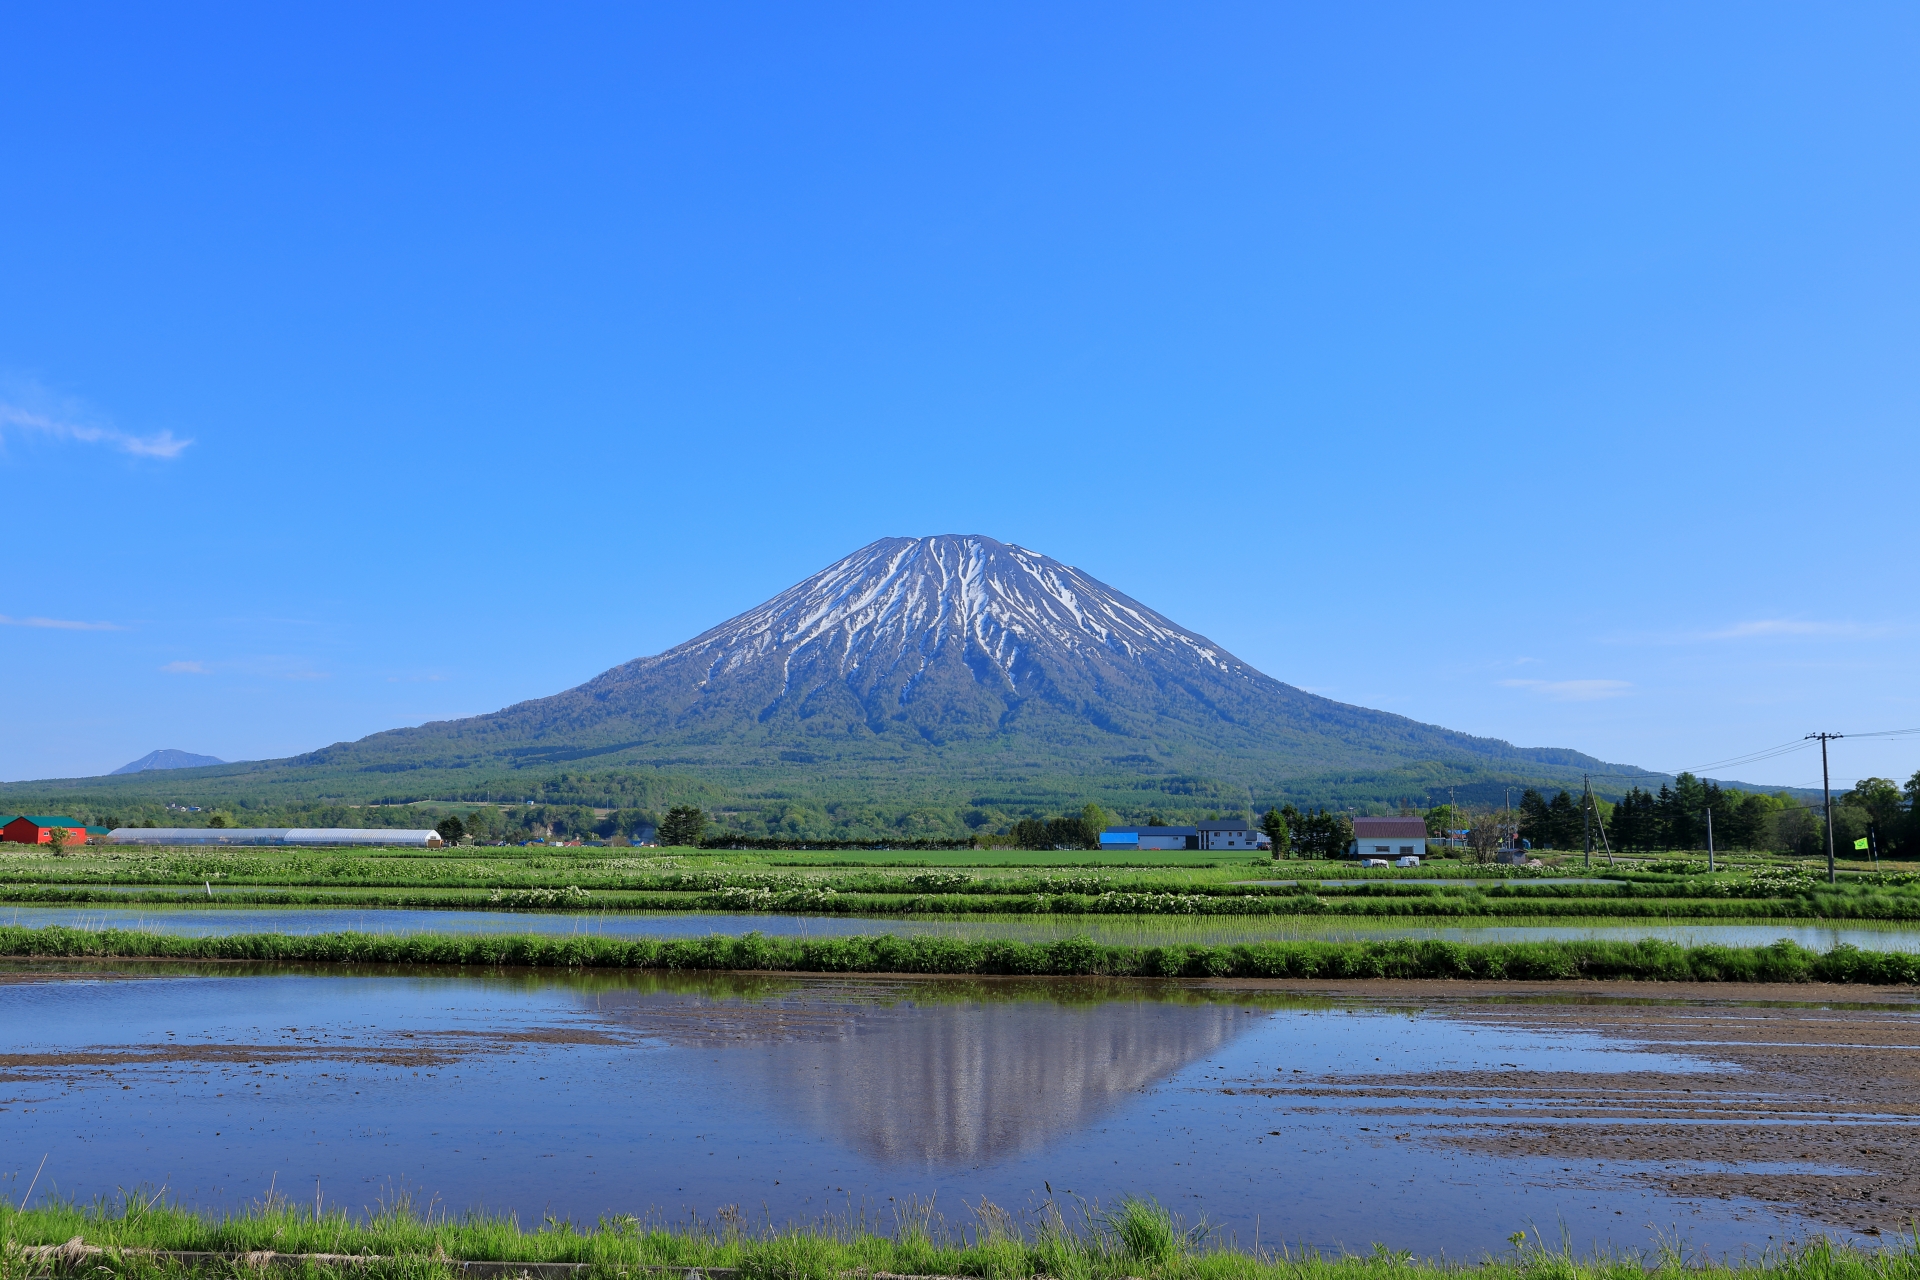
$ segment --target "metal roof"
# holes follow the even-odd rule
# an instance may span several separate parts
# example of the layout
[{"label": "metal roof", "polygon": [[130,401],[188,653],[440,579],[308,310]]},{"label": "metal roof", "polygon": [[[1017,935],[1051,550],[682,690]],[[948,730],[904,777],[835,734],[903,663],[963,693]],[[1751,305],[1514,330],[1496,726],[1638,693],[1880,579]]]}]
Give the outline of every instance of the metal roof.
[{"label": "metal roof", "polygon": [[309,845],[423,846],[442,840],[437,831],[425,829],[293,828],[223,828],[209,827],[175,828],[123,827],[114,829],[108,836],[111,841],[131,843],[266,845],[286,844]]},{"label": "metal roof", "polygon": [[1424,819],[1399,817],[1385,818],[1353,818],[1353,829],[1355,838],[1425,838],[1428,833]]}]

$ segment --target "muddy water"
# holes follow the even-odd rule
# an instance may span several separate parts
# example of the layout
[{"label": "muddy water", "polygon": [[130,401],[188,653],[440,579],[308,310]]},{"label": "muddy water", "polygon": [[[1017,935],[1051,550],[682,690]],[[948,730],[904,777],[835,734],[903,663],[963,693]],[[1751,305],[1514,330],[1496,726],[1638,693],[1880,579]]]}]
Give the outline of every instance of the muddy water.
[{"label": "muddy water", "polygon": [[[1019,1211],[1049,1194],[1109,1204],[1126,1193],[1152,1197],[1239,1240],[1364,1250],[1374,1243],[1460,1258],[1498,1249],[1514,1230],[1568,1231],[1578,1249],[1646,1246],[1656,1232],[1720,1254],[1805,1236],[1804,1204],[1700,1179],[1741,1161],[1694,1140],[1683,1155],[1539,1140],[1502,1145],[1516,1117],[1531,1136],[1547,1121],[1514,1100],[1545,1081],[1616,1091],[1641,1078],[1704,1097],[1751,1073],[1719,1033],[1673,1044],[1618,1018],[1595,1025],[1578,1004],[1502,1005],[1184,984],[625,975],[390,976],[239,973],[147,966],[124,972],[40,965],[0,968],[0,1174],[26,1178],[47,1153],[38,1192],[86,1198],[144,1184],[211,1208],[279,1192],[362,1208],[404,1189],[440,1205],[592,1220],[608,1212],[709,1217],[728,1204],[779,1222],[863,1213],[885,1225],[891,1208],[913,1196],[964,1222],[981,1197]],[[1817,1160],[1768,1151],[1759,1170],[1834,1186],[1861,1174],[1830,1148]],[[1920,1041],[1904,1006],[1884,1015]],[[1561,1116],[1590,1127],[1613,1107]]]},{"label": "muddy water", "polygon": [[106,907],[88,905],[68,907],[0,906],[0,924],[132,929],[200,936],[268,932],[304,934],[350,931],[377,933],[521,933],[618,936],[689,937],[757,931],[773,936],[810,937],[883,934],[1046,941],[1083,934],[1103,943],[1147,945],[1182,943],[1226,944],[1270,940],[1317,939],[1345,941],[1405,938],[1479,942],[1654,938],[1683,945],[1767,946],[1784,938],[1821,952],[1843,944],[1870,950],[1920,951],[1920,924],[1908,922],[1810,922],[1572,921],[1549,924],[1458,924],[1317,917],[1103,916],[982,915],[957,917],[829,916],[729,913],[477,911],[312,907]]}]

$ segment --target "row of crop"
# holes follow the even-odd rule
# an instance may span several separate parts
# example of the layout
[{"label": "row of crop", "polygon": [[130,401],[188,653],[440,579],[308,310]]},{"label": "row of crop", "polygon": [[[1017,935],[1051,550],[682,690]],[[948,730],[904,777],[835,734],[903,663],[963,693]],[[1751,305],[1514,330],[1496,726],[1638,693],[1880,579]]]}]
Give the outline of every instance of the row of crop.
[{"label": "row of crop", "polygon": [[[1098,896],[1115,893],[1188,895],[1205,898],[1291,898],[1308,891],[1320,896],[1423,899],[1484,895],[1576,899],[1770,898],[1834,890],[1806,876],[1719,880],[1641,880],[1575,884],[1488,881],[1468,885],[1360,880],[1329,883],[1185,883],[1144,876],[1121,878],[1078,876],[977,877],[943,873],[907,876],[864,874],[830,876],[748,872],[643,874],[601,872],[589,865],[547,868],[544,874],[479,873],[463,868],[460,874],[310,876],[224,873],[109,875],[26,874],[9,876],[11,886],[115,887],[119,892],[144,887],[212,885],[252,888],[498,890],[551,888],[558,878],[581,888],[605,892],[720,893],[735,891],[756,893],[823,892],[906,897]],[[1888,890],[1861,877],[1838,886],[1844,891]]]},{"label": "row of crop", "polygon": [[1554,898],[1484,893],[1342,897],[1295,891],[1288,895],[1226,897],[1188,893],[1124,892],[1015,896],[842,894],[829,889],[729,889],[711,893],[606,892],[567,887],[494,888],[484,893],[337,892],[286,890],[223,892],[216,897],[164,889],[122,893],[76,887],[0,887],[0,901],[26,905],[340,906],[418,909],[498,909],[809,914],[847,916],[1088,915],[1245,917],[1316,916],[1387,920],[1536,918],[1704,920],[1782,919],[1920,921],[1920,898],[1907,894],[1842,893],[1775,899]]},{"label": "row of crop", "polygon": [[128,931],[0,926],[0,954],[31,957],[220,960],[310,964],[387,964],[510,967],[1137,977],[1497,979],[1623,979],[1681,981],[1913,983],[1920,978],[1920,956],[1840,947],[1822,954],[1785,941],[1767,947],[1679,946],[1653,940],[1467,944],[1430,940],[1362,942],[1282,941],[1226,945],[1125,946],[1099,943],[1084,937],[1045,942],[882,936],[831,938],[720,937],[680,940],[513,936],[336,934],[185,937]]}]

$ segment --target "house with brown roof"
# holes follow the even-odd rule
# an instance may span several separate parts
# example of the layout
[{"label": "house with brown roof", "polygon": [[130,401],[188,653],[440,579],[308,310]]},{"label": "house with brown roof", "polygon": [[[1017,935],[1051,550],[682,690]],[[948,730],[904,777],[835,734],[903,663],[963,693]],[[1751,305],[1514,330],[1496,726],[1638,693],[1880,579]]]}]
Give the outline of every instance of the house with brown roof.
[{"label": "house with brown roof", "polygon": [[1352,820],[1354,839],[1349,852],[1354,856],[1366,859],[1392,859],[1423,856],[1427,849],[1427,831],[1424,819],[1417,817],[1357,817]]}]

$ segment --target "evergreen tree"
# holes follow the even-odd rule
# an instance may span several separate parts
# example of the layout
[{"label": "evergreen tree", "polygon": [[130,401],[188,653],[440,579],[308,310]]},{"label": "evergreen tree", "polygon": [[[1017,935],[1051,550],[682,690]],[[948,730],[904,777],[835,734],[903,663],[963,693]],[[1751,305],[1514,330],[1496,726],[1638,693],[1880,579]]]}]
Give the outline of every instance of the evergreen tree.
[{"label": "evergreen tree", "polygon": [[465,823],[458,816],[450,815],[439,822],[435,829],[445,844],[450,846],[459,844],[466,835]]},{"label": "evergreen tree", "polygon": [[1710,799],[1706,788],[1694,775],[1684,772],[1677,777],[1666,809],[1664,834],[1667,848],[1682,850],[1704,849],[1704,815]]},{"label": "evergreen tree", "polygon": [[677,806],[671,808],[659,826],[659,838],[662,845],[677,847],[698,847],[708,820],[701,808],[693,806]]},{"label": "evergreen tree", "polygon": [[1270,807],[1262,817],[1261,828],[1271,841],[1272,857],[1277,860],[1291,856],[1291,829],[1282,810]]},{"label": "evergreen tree", "polygon": [[1527,788],[1520,799],[1518,831],[1520,836],[1536,848],[1557,847],[1556,838],[1548,803],[1535,788]]},{"label": "evergreen tree", "polygon": [[1346,855],[1353,838],[1351,824],[1345,814],[1331,814],[1320,808],[1299,818],[1294,844],[1306,858],[1337,859]]},{"label": "evergreen tree", "polygon": [[1579,849],[1584,847],[1585,829],[1581,808],[1568,791],[1561,789],[1549,806],[1547,832],[1552,849]]}]

